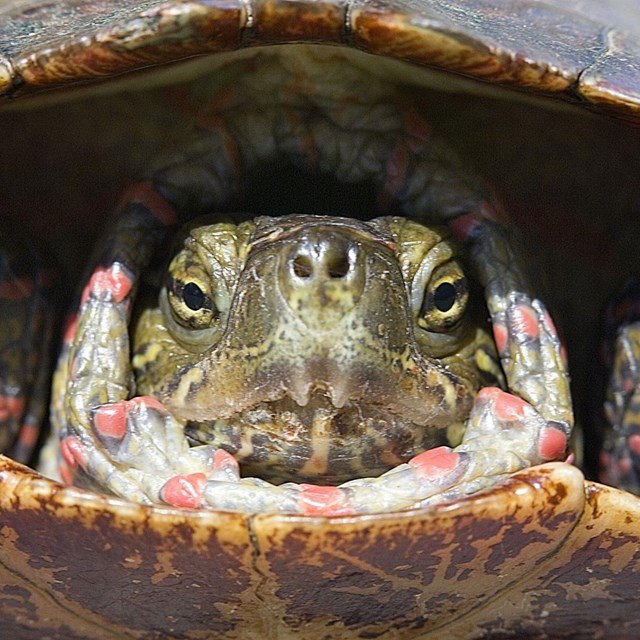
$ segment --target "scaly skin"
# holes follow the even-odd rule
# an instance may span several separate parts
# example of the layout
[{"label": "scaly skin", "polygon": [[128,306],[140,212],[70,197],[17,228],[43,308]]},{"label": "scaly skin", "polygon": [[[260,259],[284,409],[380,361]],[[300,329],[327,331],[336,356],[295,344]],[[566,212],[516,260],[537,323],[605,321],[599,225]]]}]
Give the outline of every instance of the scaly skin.
[{"label": "scaly skin", "polygon": [[46,411],[49,361],[51,340],[55,323],[55,317],[49,296],[54,280],[53,270],[46,269],[33,248],[21,239],[8,234],[6,224],[0,233],[0,317],[4,318],[0,336],[0,451],[21,462],[28,462],[32,455]]},{"label": "scaly skin", "polygon": [[639,281],[631,281],[625,288],[610,304],[606,316],[605,338],[603,353],[608,380],[604,409],[604,438],[600,460],[600,479],[606,483],[639,494],[640,490],[640,306]]},{"label": "scaly skin", "polygon": [[[128,196],[117,217],[116,228],[108,236],[100,264],[87,285],[76,322],[71,325],[56,376],[53,413],[61,434],[62,478],[145,502],[162,501],[181,506],[330,515],[394,510],[454,498],[489,485],[509,473],[537,463],[563,457],[573,421],[562,345],[543,305],[531,295],[506,231],[479,185],[467,176],[409,105],[386,85],[342,64],[331,66],[330,58],[288,60],[267,56],[251,62],[261,73],[247,73],[222,89],[208,78],[171,94],[180,111],[193,122],[193,137],[179,155],[158,163],[142,191]],[[262,481],[239,478],[237,464],[230,455],[211,446],[189,447],[181,424],[154,398],[134,397],[129,356],[128,324],[131,302],[140,273],[172,221],[220,207],[241,188],[244,174],[279,157],[299,166],[332,174],[344,182],[370,181],[377,186],[380,204],[395,203],[403,213],[418,220],[447,225],[468,249],[485,293],[509,392],[487,387],[477,395],[461,445],[428,450],[377,478],[356,479],[336,487],[287,484],[275,487]]]}]

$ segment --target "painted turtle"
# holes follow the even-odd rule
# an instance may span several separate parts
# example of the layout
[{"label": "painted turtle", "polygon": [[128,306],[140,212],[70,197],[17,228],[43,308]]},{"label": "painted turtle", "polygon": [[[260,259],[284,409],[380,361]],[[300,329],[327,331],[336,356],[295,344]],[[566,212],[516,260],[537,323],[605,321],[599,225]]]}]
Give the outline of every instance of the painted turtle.
[{"label": "painted turtle", "polygon": [[[524,471],[488,491],[444,506],[358,516],[347,510],[334,516],[264,515],[142,506],[58,485],[5,458],[2,473],[1,621],[17,637],[285,637],[439,637],[594,635],[631,636],[637,634],[637,499],[589,482],[573,467],[558,463]],[[463,8],[439,2],[424,7],[312,4],[219,5],[184,3],[121,6],[108,4],[8,5],[3,19],[6,94],[16,101],[4,116],[3,140],[11,154],[25,147],[22,135],[32,135],[42,155],[19,158],[3,172],[9,219],[29,220],[35,234],[43,200],[51,204],[47,238],[80,253],[81,235],[93,236],[98,222],[81,225],[71,210],[104,210],[99,201],[123,176],[140,175],[142,166],[152,165],[158,183],[156,160],[185,142],[185,113],[207,131],[216,131],[225,108],[241,112],[232,91],[215,92],[216,108],[203,98],[202,67],[232,89],[243,79],[256,82],[243,107],[282,96],[282,86],[298,97],[313,96],[306,74],[289,73],[307,52],[292,43],[340,44],[328,54],[324,48],[309,50],[315,58],[341,61],[337,72],[318,76],[333,89],[354,69],[370,78],[340,106],[348,117],[351,103],[366,102],[380,83],[398,85],[414,106],[443,101],[443,92],[425,87],[428,66],[544,92],[634,121],[638,113],[633,12],[623,5],[608,7],[599,19],[585,17],[584,3],[568,10],[534,2],[507,2],[502,9],[479,2]],[[99,85],[77,103],[78,92],[26,99],[29,92],[195,57],[197,69],[174,65],[167,70],[173,78],[135,76],[125,80],[115,98],[112,85]],[[628,171],[637,165],[637,146],[624,125],[574,114],[569,107],[551,113],[566,146],[566,118],[576,117],[578,137],[587,130],[600,141],[611,135]],[[91,278],[86,298],[108,303],[107,314],[125,311],[127,299],[112,288],[114,271]],[[485,128],[501,99],[465,96],[447,96],[440,115],[446,132],[446,113],[468,101],[484,115],[463,130]],[[489,273],[504,245],[476,243],[472,232],[494,220],[484,215],[459,225]],[[144,225],[135,243],[132,226],[111,236],[125,241],[103,245],[110,256],[135,255],[154,229]],[[190,186],[149,205],[149,191],[128,198],[122,208],[160,212],[173,197],[192,204],[195,192]],[[302,134],[299,156],[310,164],[327,161],[328,151],[317,152],[314,140]],[[285,189],[265,190],[258,178],[247,187],[247,201],[277,200]],[[59,187],[58,166],[66,176],[80,175],[81,193],[64,185],[64,201],[49,197]],[[407,144],[385,176],[397,188],[407,187],[396,172],[413,150]],[[106,180],[87,181],[84,169],[100,176],[127,148],[132,150]],[[182,174],[183,157],[163,185],[184,185],[197,170]],[[254,72],[267,60],[280,58],[290,64],[271,76]],[[36,169],[53,178],[36,197],[28,191]],[[223,53],[249,45],[282,44],[282,48]],[[226,139],[220,154],[233,157],[239,136]],[[104,119],[77,117],[91,108],[107,110]],[[546,253],[541,265],[553,277],[553,256]],[[331,190],[323,184],[323,214],[328,212]],[[94,155],[79,139],[91,146],[94,140],[103,153]],[[222,161],[222,177],[237,178]],[[384,114],[373,113],[370,123],[384,123]],[[334,162],[356,147],[348,142]],[[461,128],[463,106],[451,128]],[[84,452],[68,457],[76,467]],[[564,300],[567,279],[555,297]],[[361,118],[342,128],[356,131]],[[66,255],[70,274],[77,261]],[[318,184],[311,184],[306,193],[318,194]],[[512,330],[508,343],[523,335]],[[49,141],[56,155],[46,155]]]}]

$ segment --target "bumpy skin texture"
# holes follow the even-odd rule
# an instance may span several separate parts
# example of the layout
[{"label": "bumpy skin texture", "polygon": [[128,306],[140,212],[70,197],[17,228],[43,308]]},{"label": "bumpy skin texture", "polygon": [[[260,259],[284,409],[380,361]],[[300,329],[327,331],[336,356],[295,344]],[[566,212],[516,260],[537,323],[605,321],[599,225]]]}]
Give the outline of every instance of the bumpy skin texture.
[{"label": "bumpy skin texture", "polygon": [[[182,152],[156,164],[149,181],[127,196],[104,245],[99,264],[85,288],[79,313],[67,332],[67,344],[57,375],[53,412],[59,425],[64,478],[147,502],[161,500],[177,505],[246,510],[334,514],[392,510],[460,496],[480,488],[515,470],[564,455],[572,420],[565,366],[556,332],[543,305],[531,296],[506,232],[478,184],[467,176],[408,103],[387,85],[317,53],[308,58],[282,59],[265,55],[244,64],[245,72],[225,87],[208,78],[172,92],[172,99],[193,128]],[[157,399],[136,398],[128,355],[128,317],[139,274],[175,220],[221,207],[241,188],[244,175],[277,158],[312,171],[330,174],[347,183],[366,182],[377,188],[380,207],[392,203],[408,216],[449,226],[455,236],[468,246],[470,261],[484,290],[509,394],[489,387],[476,396],[461,444],[452,451],[447,446],[424,452],[378,478],[354,480],[338,488],[286,484],[276,488],[261,481],[239,480],[237,464],[231,456],[210,446],[189,448],[181,425]],[[176,388],[153,391],[170,404]],[[236,299],[254,294],[249,288],[235,292]],[[281,232],[277,224],[272,227],[275,239]],[[409,392],[415,402],[424,394]],[[295,398],[293,384],[285,390]]]},{"label": "bumpy skin texture", "polygon": [[600,476],[602,481],[637,494],[640,493],[640,305],[640,282],[634,279],[611,302],[606,312],[605,327],[605,337],[602,349],[602,355],[608,379],[604,409],[604,430],[602,450],[600,457]]},{"label": "bumpy skin texture", "polygon": [[53,269],[46,269],[38,254],[28,242],[11,234],[5,224],[0,233],[0,316],[2,323],[0,334],[0,451],[21,462],[28,462],[31,458],[46,411],[50,346],[55,323],[55,317],[49,296],[54,279]]}]

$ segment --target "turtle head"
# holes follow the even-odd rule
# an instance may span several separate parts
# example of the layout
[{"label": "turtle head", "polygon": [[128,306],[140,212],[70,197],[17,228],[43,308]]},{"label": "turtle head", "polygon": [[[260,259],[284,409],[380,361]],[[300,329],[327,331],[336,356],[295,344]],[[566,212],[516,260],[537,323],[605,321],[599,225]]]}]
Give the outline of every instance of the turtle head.
[{"label": "turtle head", "polygon": [[469,286],[455,246],[444,229],[427,227],[399,218],[380,218],[367,222],[335,217],[296,215],[280,218],[262,218],[239,225],[219,224],[193,228],[169,268],[168,282],[161,292],[159,306],[146,312],[137,328],[134,364],[140,392],[157,396],[184,422],[191,440],[223,447],[238,457],[246,472],[273,480],[303,480],[338,482],[365,474],[380,473],[433,446],[458,439],[483,377],[476,363],[478,350],[490,343],[469,305]]}]

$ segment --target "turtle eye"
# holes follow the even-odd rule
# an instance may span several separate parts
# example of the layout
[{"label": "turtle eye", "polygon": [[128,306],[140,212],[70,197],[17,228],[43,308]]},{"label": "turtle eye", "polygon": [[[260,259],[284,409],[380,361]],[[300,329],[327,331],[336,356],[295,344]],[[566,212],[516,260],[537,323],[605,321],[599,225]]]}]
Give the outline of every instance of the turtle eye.
[{"label": "turtle eye", "polygon": [[426,286],[422,304],[417,320],[419,326],[429,331],[442,332],[452,329],[457,325],[463,316],[467,305],[469,294],[467,280],[457,262],[451,261],[437,268],[433,273]]},{"label": "turtle eye", "polygon": [[207,285],[203,279],[188,278],[182,279],[173,277],[170,281],[167,291],[167,295],[173,315],[178,323],[188,328],[201,329],[210,327],[217,319],[219,314]]},{"label": "turtle eye", "polygon": [[193,282],[187,282],[182,288],[182,299],[185,305],[192,311],[197,311],[205,307],[207,301],[204,293],[197,283]]},{"label": "turtle eye", "polygon": [[453,307],[457,298],[457,291],[454,283],[446,281],[440,283],[434,291],[433,298],[434,305],[436,309],[443,313],[450,311]]}]

